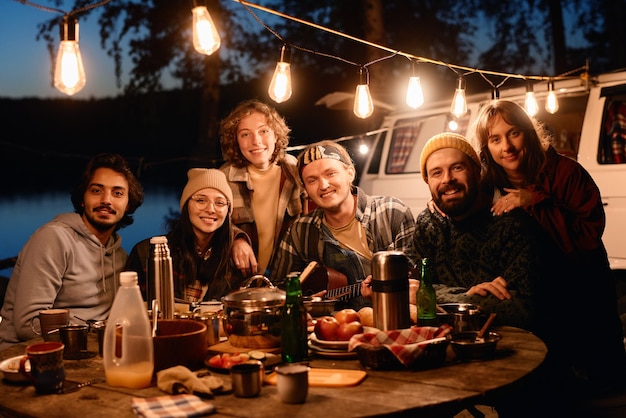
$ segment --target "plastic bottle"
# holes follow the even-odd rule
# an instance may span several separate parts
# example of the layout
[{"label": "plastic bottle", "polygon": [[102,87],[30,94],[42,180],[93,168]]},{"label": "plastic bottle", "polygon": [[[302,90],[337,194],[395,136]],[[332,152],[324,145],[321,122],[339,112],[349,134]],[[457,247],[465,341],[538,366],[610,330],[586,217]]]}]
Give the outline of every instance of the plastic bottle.
[{"label": "plastic bottle", "polygon": [[300,362],[306,360],[308,356],[307,314],[303,303],[301,286],[299,278],[299,273],[291,273],[287,276],[286,295],[285,304],[281,313],[281,353],[283,361],[289,363]]},{"label": "plastic bottle", "polygon": [[120,287],[114,301],[106,326],[103,349],[103,358],[106,381],[111,386],[131,388],[136,389],[150,386],[154,370],[153,353],[153,343],[150,324],[148,317],[137,282],[137,272],[121,272],[120,277]]},{"label": "plastic bottle", "polygon": [[155,236],[150,239],[150,258],[148,262],[147,270],[149,279],[148,286],[154,286],[154,291],[148,291],[148,302],[151,302],[153,298],[157,300],[157,304],[161,319],[174,319],[175,305],[174,298],[173,271],[172,260],[166,236]]},{"label": "plastic bottle", "polygon": [[437,325],[437,316],[436,293],[433,287],[430,267],[428,263],[428,259],[424,258],[421,262],[421,275],[420,282],[416,297],[416,300],[418,312],[418,326],[432,326]]}]

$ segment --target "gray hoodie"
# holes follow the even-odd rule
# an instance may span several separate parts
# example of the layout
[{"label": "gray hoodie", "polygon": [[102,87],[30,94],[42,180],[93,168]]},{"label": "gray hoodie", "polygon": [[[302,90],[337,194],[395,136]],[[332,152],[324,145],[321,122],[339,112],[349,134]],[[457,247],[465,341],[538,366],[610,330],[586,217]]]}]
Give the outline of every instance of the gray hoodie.
[{"label": "gray hoodie", "polygon": [[[65,308],[70,310],[70,322],[81,323],[76,317],[84,319],[105,320],[108,315],[118,286],[119,274],[123,269],[127,260],[127,253],[121,246],[121,237],[115,232],[105,246],[92,234],[78,213],[65,213],[59,215],[36,231],[21,250],[9,281],[4,304],[0,313],[2,320],[0,324],[0,350],[18,342],[37,337],[30,325],[40,310],[55,308]],[[35,321],[34,328],[39,332],[39,322]]]}]

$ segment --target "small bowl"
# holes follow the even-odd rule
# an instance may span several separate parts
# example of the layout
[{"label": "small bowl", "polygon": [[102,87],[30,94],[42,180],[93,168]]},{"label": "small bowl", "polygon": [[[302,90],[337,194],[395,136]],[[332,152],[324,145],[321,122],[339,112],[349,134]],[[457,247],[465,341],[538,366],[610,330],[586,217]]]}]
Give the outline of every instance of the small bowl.
[{"label": "small bowl", "polygon": [[490,332],[484,336],[483,341],[476,341],[476,337],[479,331],[468,331],[466,332],[454,332],[447,337],[458,360],[468,360],[485,358],[492,356],[495,352],[497,344],[501,337],[497,332]]},{"label": "small bowl", "polygon": [[[0,363],[0,371],[2,372],[5,381],[13,383],[28,383],[29,381],[24,375],[20,373],[19,368],[21,358],[25,356],[21,355],[19,356],[13,357],[5,360]],[[30,371],[30,361],[25,362],[25,368],[27,372]]]},{"label": "small bowl", "polygon": [[480,330],[486,319],[486,317],[481,306],[467,303],[445,303],[438,306],[447,312],[446,313],[440,312],[437,313],[437,317],[440,324],[447,324],[453,327],[454,332],[476,331]]},{"label": "small bowl", "polygon": [[318,297],[304,296],[303,301],[305,308],[310,315],[314,318],[325,316],[331,316],[335,309],[336,301],[332,300],[325,300]]}]

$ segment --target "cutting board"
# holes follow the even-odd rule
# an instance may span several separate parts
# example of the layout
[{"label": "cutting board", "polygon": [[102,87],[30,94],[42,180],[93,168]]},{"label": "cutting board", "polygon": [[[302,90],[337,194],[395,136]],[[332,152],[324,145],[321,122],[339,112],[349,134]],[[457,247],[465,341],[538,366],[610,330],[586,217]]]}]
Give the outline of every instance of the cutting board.
[{"label": "cutting board", "polygon": [[[364,371],[358,370],[336,369],[311,368],[308,373],[309,386],[314,387],[341,387],[358,385],[368,374]],[[276,385],[277,373],[274,372],[266,376],[265,382],[272,385]]]},{"label": "cutting board", "polygon": [[250,348],[238,347],[234,346],[227,340],[219,343],[208,347],[208,353],[246,353],[252,351],[258,351],[275,354],[280,352],[281,348],[280,347],[264,349]]}]

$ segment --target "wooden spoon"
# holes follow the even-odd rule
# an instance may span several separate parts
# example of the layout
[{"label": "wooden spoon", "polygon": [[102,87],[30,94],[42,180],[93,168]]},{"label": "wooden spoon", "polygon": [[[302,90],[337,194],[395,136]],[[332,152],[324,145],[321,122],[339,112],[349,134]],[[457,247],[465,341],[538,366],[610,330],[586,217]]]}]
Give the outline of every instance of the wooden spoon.
[{"label": "wooden spoon", "polygon": [[479,331],[477,335],[476,336],[475,342],[484,342],[484,335],[494,320],[496,316],[496,313],[491,313],[481,329]]}]

